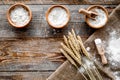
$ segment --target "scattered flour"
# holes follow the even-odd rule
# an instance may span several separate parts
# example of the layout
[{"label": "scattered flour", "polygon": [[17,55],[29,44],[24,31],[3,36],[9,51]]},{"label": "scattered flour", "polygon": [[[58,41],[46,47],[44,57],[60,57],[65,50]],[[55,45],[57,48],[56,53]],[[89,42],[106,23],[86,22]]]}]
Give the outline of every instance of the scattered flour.
[{"label": "scattered flour", "polygon": [[116,66],[118,62],[119,64],[120,62],[120,38],[117,38],[117,34],[114,30],[110,35],[110,40],[109,38],[107,50],[106,52],[109,54],[110,57],[108,57],[110,62],[111,62],[112,65]]},{"label": "scattered flour", "polygon": [[85,71],[86,70],[82,67],[81,67],[78,69],[80,73],[84,73]]},{"label": "scattered flour", "polygon": [[115,72],[114,75],[116,79],[114,80],[120,80],[119,73],[117,72]]},{"label": "scattered flour", "polygon": [[83,57],[83,64],[84,68],[80,66],[79,71],[80,72],[84,73],[85,71],[84,67],[85,68],[87,69],[87,68],[91,69],[95,68],[94,63],[85,57]]},{"label": "scattered flour", "polygon": [[115,37],[115,39],[111,39],[109,42],[108,47],[108,51],[111,56],[110,59],[111,61],[120,62],[120,38],[116,39]]},{"label": "scattered flour", "polygon": [[[108,43],[106,50],[106,53],[110,56],[108,58],[111,65],[114,66],[118,66],[119,63],[120,65],[120,46],[119,48],[120,44],[120,41],[119,34],[117,34],[117,31],[112,31],[109,36],[110,36],[109,40],[107,40],[109,41],[104,43]],[[115,72],[113,73],[116,79],[114,80],[120,80],[120,73],[119,72]]]},{"label": "scattered flour", "polygon": [[15,23],[15,25],[20,26],[24,26],[29,20],[29,18],[28,11],[23,8],[24,7],[19,6],[15,7],[12,11],[11,10],[10,17],[13,23]]},{"label": "scattered flour", "polygon": [[91,51],[89,50],[92,48],[88,47],[86,49],[87,51]]},{"label": "scattered flour", "polygon": [[116,80],[120,80],[120,77],[116,76],[115,75]]},{"label": "scattered flour", "polygon": [[58,7],[56,7],[52,9],[48,16],[48,19],[52,25],[53,26],[62,26],[66,24],[68,20],[68,15],[66,11],[67,10],[62,9],[64,8]]},{"label": "scattered flour", "polygon": [[101,9],[95,8],[94,10],[97,14],[98,12],[98,16],[95,17],[95,20],[88,18],[88,22],[91,23],[89,24],[95,27],[105,26],[104,25],[106,24],[107,18],[106,13]]}]

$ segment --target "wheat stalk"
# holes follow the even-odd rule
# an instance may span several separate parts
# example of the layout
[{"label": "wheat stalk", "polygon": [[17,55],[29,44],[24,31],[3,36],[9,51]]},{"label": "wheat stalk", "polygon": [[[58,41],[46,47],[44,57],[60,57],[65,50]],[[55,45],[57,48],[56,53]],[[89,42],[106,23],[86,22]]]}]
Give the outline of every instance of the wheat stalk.
[{"label": "wheat stalk", "polygon": [[76,62],[80,65],[81,65],[81,61],[74,55],[71,49],[67,48],[67,46],[62,43],[61,44],[61,45],[64,51],[65,50]]},{"label": "wheat stalk", "polygon": [[[80,36],[76,36],[76,35],[73,29],[72,30],[72,31],[68,33],[68,34],[67,38],[66,36],[63,36],[64,40],[64,43],[61,43],[62,49],[59,50],[63,53],[63,54],[70,62],[72,64],[78,69],[79,66],[83,67],[85,70],[85,71],[89,77],[90,79],[91,80],[97,80],[94,74],[95,72],[96,76],[97,74],[98,80],[103,80],[100,74],[96,68],[95,66],[95,69],[91,67],[91,69],[86,64],[82,62],[82,58],[83,56],[87,57],[87,60],[88,58],[91,62],[91,60],[88,54],[88,53],[85,48],[83,44],[82,40]],[[82,73],[80,74],[85,78],[83,79],[88,80],[86,76]],[[94,70],[91,70],[92,68]],[[78,66],[77,64],[78,62]],[[83,54],[85,55],[82,55]]]},{"label": "wheat stalk", "polygon": [[78,68],[78,67],[72,58],[62,49],[60,49],[60,50],[69,61],[77,68]]}]

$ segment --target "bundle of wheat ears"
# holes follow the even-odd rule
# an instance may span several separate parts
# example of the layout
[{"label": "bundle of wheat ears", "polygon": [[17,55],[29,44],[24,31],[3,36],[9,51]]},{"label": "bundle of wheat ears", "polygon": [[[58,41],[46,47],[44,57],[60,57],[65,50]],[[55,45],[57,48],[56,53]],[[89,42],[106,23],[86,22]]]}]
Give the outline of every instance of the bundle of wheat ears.
[{"label": "bundle of wheat ears", "polygon": [[76,36],[76,35],[73,29],[72,30],[72,31],[68,33],[68,34],[67,38],[66,36],[62,36],[64,37],[64,43],[61,43],[62,49],[59,50],[63,53],[63,54],[69,61],[70,63],[74,65],[78,70],[79,68],[80,73],[81,73],[85,80],[103,80],[103,79],[99,72],[97,68],[94,64],[94,61],[91,60],[89,54],[86,50],[84,46],[80,36]]}]

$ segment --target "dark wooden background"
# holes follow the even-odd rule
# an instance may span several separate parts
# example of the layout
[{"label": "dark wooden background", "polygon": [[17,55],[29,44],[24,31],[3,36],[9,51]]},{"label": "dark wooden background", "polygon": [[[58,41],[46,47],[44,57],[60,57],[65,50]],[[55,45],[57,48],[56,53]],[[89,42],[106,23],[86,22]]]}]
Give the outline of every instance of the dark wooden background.
[{"label": "dark wooden background", "polygon": [[[1,0],[0,3],[0,80],[46,80],[46,78],[52,74],[65,60],[65,59],[62,55],[59,50],[61,46],[60,45],[63,39],[62,38],[63,35],[67,35],[68,31],[69,31],[73,28],[77,34],[81,36],[83,41],[84,41],[96,30],[89,27],[85,22],[84,17],[83,15],[78,13],[79,8],[87,8],[91,5],[95,4],[96,5],[102,5],[107,9],[109,13],[119,4],[120,4],[120,0],[18,0]],[[9,24],[6,17],[6,12],[10,6],[17,2],[22,2],[28,5],[32,11],[33,13],[33,18],[30,24],[27,28],[19,29],[17,29],[9,25]],[[71,15],[71,19],[68,25],[63,29],[57,30],[50,28],[46,21],[45,14],[47,10],[51,5],[55,5],[56,4],[60,4],[66,6],[70,11]]]}]

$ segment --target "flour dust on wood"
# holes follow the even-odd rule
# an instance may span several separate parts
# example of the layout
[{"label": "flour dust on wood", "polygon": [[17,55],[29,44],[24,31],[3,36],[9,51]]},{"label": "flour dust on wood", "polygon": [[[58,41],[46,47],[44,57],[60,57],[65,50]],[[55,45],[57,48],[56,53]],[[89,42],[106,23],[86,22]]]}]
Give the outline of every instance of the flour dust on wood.
[{"label": "flour dust on wood", "polygon": [[[120,62],[120,40],[119,36],[116,31],[114,31],[110,33],[110,37],[107,43],[106,41],[106,44],[108,44],[106,48],[106,52],[108,55],[109,64],[115,67],[118,66],[119,66]],[[120,74],[117,70],[116,72],[115,70],[114,75],[116,78],[116,80],[120,80]]]},{"label": "flour dust on wood", "polygon": [[117,36],[117,32],[115,31],[113,31],[110,35],[110,37],[108,41],[107,51],[105,51],[109,54],[109,58],[108,58],[110,62],[113,66],[117,66],[118,63],[120,63],[120,38],[117,38],[116,34]]}]

